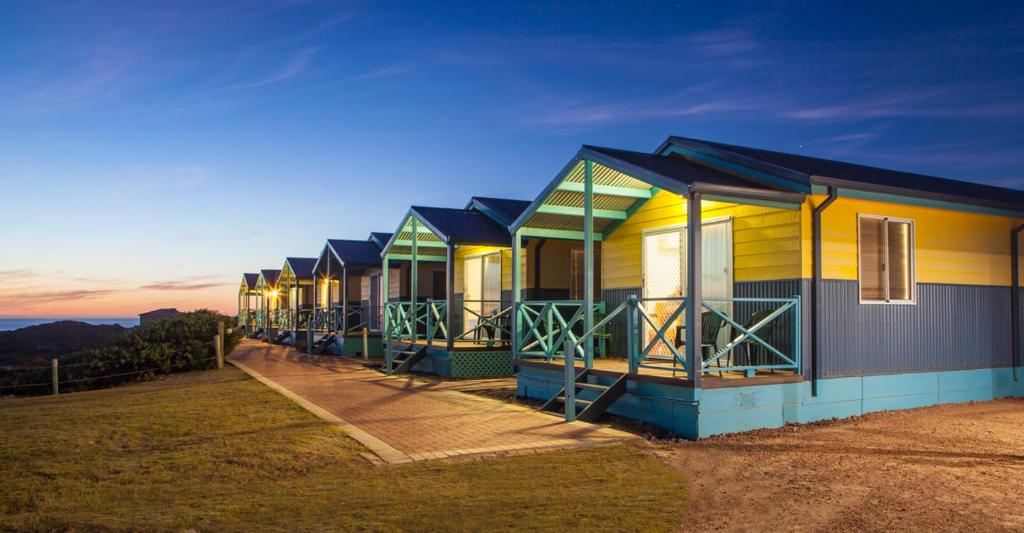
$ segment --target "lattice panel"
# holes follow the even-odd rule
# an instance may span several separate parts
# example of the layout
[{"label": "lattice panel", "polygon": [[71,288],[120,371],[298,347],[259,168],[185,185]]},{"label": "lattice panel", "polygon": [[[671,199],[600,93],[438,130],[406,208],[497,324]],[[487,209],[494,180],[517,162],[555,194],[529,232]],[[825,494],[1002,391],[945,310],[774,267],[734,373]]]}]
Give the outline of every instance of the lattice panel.
[{"label": "lattice panel", "polygon": [[451,354],[451,377],[460,378],[469,378],[511,376],[513,372],[512,356],[511,351],[460,351]]}]

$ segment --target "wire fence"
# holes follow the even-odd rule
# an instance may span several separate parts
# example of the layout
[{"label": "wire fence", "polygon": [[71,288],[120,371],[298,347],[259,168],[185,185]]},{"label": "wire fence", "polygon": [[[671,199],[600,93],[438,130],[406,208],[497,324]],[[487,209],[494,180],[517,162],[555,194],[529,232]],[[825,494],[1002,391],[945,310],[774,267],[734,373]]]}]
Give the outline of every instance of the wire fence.
[{"label": "wire fence", "polygon": [[[0,369],[0,395],[34,394],[34,389],[52,388],[52,394],[58,394],[65,387],[75,390],[83,390],[114,385],[136,376],[168,374],[176,371],[223,367],[226,343],[227,339],[222,325],[219,332],[212,340],[214,356],[210,357],[203,357],[193,352],[178,353],[170,356],[171,361],[160,363],[143,368],[124,369],[133,366],[142,366],[147,363],[133,358],[123,359],[98,357],[88,361],[74,361],[62,364],[57,358],[51,359],[51,365]],[[20,380],[28,380],[28,383],[19,383]],[[94,374],[91,372],[107,372]]]},{"label": "wire fence", "polygon": [[[198,366],[197,363],[206,363],[217,360],[219,356],[214,356],[206,359],[202,359],[198,361],[186,361],[174,364],[145,369],[72,379],[61,380],[57,380],[56,384],[61,385],[79,383],[109,378],[123,377],[148,373],[165,372],[170,370],[187,366]],[[35,383],[8,385],[0,385],[0,390],[9,389],[17,389],[33,387],[49,387],[53,385],[53,381]],[[94,362],[69,365],[61,365],[58,369],[63,369],[71,367],[77,367],[96,364]],[[53,368],[49,366],[42,366],[40,367],[31,367],[17,370],[33,371]]]}]

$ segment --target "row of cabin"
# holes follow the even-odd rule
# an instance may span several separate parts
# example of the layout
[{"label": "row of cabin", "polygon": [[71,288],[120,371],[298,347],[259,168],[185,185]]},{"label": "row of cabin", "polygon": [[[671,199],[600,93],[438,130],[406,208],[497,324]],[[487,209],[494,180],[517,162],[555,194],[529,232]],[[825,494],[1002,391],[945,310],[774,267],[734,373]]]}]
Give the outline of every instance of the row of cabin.
[{"label": "row of cabin", "polygon": [[652,153],[583,146],[532,201],[474,197],[462,209],[412,206],[391,234],[373,234],[366,240],[328,240],[318,258],[288,258],[281,269],[243,276],[239,318],[250,331],[318,353],[380,358],[385,372],[427,371],[451,378],[516,375],[519,395],[545,401],[544,408],[569,419],[593,420],[607,412],[638,419],[693,437],[938,403],[1023,395],[1020,333],[1019,241],[1024,215],[1023,191],[804,156],[671,136]]}]

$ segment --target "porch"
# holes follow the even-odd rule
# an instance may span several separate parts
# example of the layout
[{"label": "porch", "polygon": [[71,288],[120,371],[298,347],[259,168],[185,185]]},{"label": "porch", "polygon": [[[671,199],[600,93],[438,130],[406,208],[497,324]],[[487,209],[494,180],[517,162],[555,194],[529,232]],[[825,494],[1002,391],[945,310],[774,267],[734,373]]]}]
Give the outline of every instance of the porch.
[{"label": "porch", "polygon": [[[657,424],[687,436],[698,436],[702,400],[714,397],[706,390],[747,389],[764,386],[803,387],[804,308],[800,248],[800,209],[805,195],[794,188],[738,177],[739,172],[724,173],[694,160],[584,146],[513,226],[513,254],[521,248],[522,239],[540,237],[582,241],[584,269],[582,300],[523,300],[519,279],[514,279],[513,347],[519,394],[545,401],[544,409],[567,419],[592,421],[606,411]],[[759,254],[741,273],[754,284],[738,279],[734,248]],[[772,219],[773,228],[758,229],[750,221],[756,216]],[[776,251],[770,238],[784,234],[793,236]],[[733,228],[742,222],[749,234],[738,235]],[[697,212],[701,223],[689,223]],[[594,252],[598,243],[602,251],[599,259]]]},{"label": "porch", "polygon": [[[412,207],[384,250],[384,298],[385,371],[389,374],[413,371],[428,372],[450,377],[484,377],[512,375],[511,337],[512,303],[502,298],[502,265],[504,256],[512,257],[508,250],[509,236],[507,229],[482,212],[471,208],[460,209]],[[507,201],[525,207],[526,202]]]}]

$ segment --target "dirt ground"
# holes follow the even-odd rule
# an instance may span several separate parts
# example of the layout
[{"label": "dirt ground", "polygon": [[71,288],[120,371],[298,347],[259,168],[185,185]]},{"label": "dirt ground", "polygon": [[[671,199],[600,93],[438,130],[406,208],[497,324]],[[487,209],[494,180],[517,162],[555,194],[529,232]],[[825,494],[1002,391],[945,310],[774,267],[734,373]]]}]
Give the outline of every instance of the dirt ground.
[{"label": "dirt ground", "polygon": [[686,473],[690,487],[690,510],[680,528],[688,530],[766,531],[789,530],[812,531],[985,531],[1024,530],[1024,400],[1014,399],[872,414],[852,419],[718,437],[696,442],[658,442],[659,453]]}]

